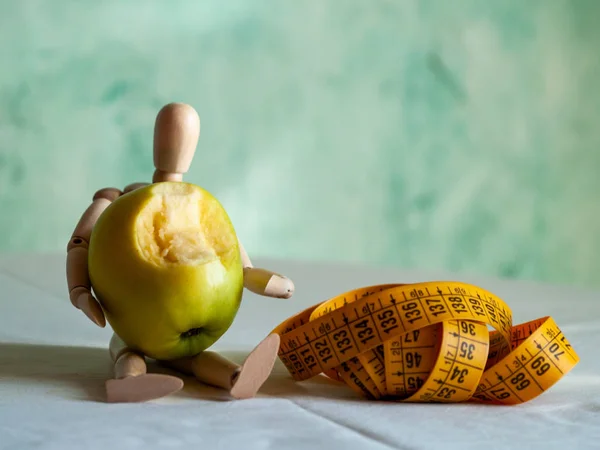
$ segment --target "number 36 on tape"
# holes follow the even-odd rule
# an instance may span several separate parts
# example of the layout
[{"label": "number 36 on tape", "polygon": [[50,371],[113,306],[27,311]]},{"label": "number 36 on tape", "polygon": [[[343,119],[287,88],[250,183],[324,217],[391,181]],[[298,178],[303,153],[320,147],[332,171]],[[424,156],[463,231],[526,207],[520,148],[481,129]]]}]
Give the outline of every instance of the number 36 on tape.
[{"label": "number 36 on tape", "polygon": [[344,383],[367,398],[414,402],[457,402],[472,401],[508,404],[519,404],[535,398],[550,388],[579,362],[579,358],[552,318],[548,317],[513,326],[511,310],[502,300],[484,289],[460,282],[427,282],[415,284],[395,284],[368,286],[348,292],[308,308],[280,324],[273,332],[281,336],[279,357],[295,380],[302,381],[322,373]]}]

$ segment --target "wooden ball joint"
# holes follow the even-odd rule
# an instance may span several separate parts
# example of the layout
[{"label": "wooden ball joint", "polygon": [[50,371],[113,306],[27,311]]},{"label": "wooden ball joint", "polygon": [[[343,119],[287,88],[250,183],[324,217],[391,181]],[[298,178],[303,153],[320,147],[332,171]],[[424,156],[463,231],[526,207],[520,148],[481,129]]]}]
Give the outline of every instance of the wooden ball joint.
[{"label": "wooden ball joint", "polygon": [[[277,357],[280,337],[276,334],[271,334],[257,345],[240,366],[215,352],[206,351],[184,358],[160,362],[182,373],[193,375],[201,382],[228,390],[233,398],[241,399],[254,397],[271,372]],[[150,183],[133,183],[121,190],[114,188],[104,188],[94,194],[91,204],[83,214],[75,228],[67,247],[66,275],[70,299],[73,305],[80,310],[93,322],[102,328],[107,324],[103,309],[92,293],[93,289],[88,271],[88,248],[94,225],[105,210],[117,198]],[[200,134],[200,120],[198,114],[191,106],[180,103],[172,103],[163,107],[158,114],[155,122],[153,155],[155,169],[151,183],[182,181],[191,164]],[[147,373],[146,356],[128,347],[120,337],[113,333],[109,346],[109,353],[113,366],[114,377],[106,382],[107,402],[141,402],[163,397],[178,391],[183,387],[183,381],[177,376]],[[244,276],[244,288],[260,295],[277,298],[291,298],[295,287],[290,279],[268,270],[254,267],[242,244],[238,241]]]}]

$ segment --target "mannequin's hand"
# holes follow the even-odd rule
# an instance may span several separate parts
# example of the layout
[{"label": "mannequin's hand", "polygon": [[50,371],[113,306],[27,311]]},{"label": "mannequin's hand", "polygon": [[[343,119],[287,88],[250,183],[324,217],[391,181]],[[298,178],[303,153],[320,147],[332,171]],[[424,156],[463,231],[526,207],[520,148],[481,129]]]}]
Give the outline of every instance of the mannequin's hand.
[{"label": "mannequin's hand", "polygon": [[292,281],[286,277],[264,269],[252,267],[246,267],[244,270],[244,287],[253,292],[260,295],[277,298],[288,298],[292,297],[294,290],[294,285]]}]

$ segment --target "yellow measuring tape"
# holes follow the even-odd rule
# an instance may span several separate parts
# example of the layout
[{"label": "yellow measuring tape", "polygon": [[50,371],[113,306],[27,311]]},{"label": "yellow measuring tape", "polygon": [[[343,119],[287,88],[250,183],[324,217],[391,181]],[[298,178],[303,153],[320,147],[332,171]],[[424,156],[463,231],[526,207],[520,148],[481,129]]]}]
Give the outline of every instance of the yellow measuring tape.
[{"label": "yellow measuring tape", "polygon": [[458,282],[427,282],[414,284],[393,284],[369,286],[350,291],[313,306],[283,322],[273,332],[281,336],[279,357],[295,380],[302,381],[322,373],[344,383],[367,398],[411,402],[457,402],[472,401],[511,404],[524,403],[542,394],[579,363],[579,358],[564,335],[550,316],[513,326],[511,309],[497,296],[476,286]]}]

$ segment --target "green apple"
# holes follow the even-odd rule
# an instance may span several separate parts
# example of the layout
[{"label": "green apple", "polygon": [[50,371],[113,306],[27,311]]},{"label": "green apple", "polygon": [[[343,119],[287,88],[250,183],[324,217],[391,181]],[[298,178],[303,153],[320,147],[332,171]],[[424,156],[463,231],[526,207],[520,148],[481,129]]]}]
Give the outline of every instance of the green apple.
[{"label": "green apple", "polygon": [[243,267],[236,233],[228,215],[217,199],[204,189],[192,184],[181,182],[162,182],[149,185],[130,192],[118,198],[101,215],[93,229],[89,247],[89,274],[95,296],[104,309],[107,321],[116,333],[126,344],[152,358],[166,360],[195,355],[206,349],[219,339],[231,325],[239,309],[243,291]]}]

